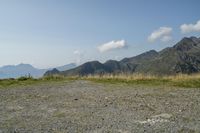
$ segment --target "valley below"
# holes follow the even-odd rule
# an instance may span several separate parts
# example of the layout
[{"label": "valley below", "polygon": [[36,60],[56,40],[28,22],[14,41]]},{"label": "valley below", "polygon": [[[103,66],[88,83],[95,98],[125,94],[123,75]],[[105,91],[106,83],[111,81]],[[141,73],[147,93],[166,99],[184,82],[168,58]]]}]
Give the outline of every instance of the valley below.
[{"label": "valley below", "polygon": [[186,88],[171,86],[150,86],[137,84],[113,83],[100,83],[87,80],[71,80],[73,81],[62,82],[54,84],[36,84],[25,86],[11,86],[0,89],[0,133],[9,132],[21,133],[34,132],[57,132],[62,133],[71,132],[69,133],[84,132],[94,133],[101,132],[128,133],[159,132],[166,132],[189,133],[200,132],[200,88]]}]

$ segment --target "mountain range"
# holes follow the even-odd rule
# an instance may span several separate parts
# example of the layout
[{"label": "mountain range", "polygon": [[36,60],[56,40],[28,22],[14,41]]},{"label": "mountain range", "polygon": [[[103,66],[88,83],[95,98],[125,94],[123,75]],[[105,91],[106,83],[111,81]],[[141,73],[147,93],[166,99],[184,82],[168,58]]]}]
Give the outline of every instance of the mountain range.
[{"label": "mountain range", "polygon": [[136,56],[128,58],[125,58],[119,61],[111,60],[109,60],[104,63],[100,63],[99,61],[95,61],[87,62],[79,66],[69,70],[64,71],[60,71],[56,69],[52,71],[48,71],[48,73],[45,73],[44,76],[54,74],[58,74],[66,76],[70,76],[79,75],[81,76],[97,74],[108,74],[113,73],[111,74],[126,73],[130,74],[133,73],[143,73],[147,74],[166,75],[171,75],[179,73],[191,74],[192,73],[200,72],[200,38],[194,37],[185,37],[177,43],[172,47],[168,47],[160,51],[151,50]]},{"label": "mountain range", "polygon": [[[34,77],[36,78],[41,77],[43,76],[45,72],[52,69],[53,68],[45,69],[40,69],[36,68],[29,64],[25,64],[21,63],[22,64],[14,65],[9,65],[1,67],[0,68],[0,79],[7,78],[17,78],[22,76],[29,75],[29,74]],[[75,66],[76,68],[76,64],[72,63],[70,64],[69,64],[62,66],[56,68],[60,71],[63,71],[74,68]]]}]

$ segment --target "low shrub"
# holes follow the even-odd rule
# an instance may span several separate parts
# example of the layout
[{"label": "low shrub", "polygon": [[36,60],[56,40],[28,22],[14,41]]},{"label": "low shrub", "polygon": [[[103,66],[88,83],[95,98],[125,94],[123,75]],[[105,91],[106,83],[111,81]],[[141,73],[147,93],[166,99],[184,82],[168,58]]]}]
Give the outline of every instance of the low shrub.
[{"label": "low shrub", "polygon": [[19,81],[24,81],[29,80],[33,80],[33,77],[26,76],[22,76],[16,79]]}]

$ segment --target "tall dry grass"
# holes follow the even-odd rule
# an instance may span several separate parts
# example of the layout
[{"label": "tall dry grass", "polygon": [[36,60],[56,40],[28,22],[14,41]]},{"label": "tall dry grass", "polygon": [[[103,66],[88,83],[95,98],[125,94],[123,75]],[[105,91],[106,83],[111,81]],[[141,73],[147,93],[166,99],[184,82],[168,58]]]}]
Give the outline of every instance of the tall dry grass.
[{"label": "tall dry grass", "polygon": [[200,79],[200,73],[193,74],[187,75],[189,74],[184,74],[168,75],[161,76],[157,75],[145,74],[138,73],[140,74],[112,74],[96,75],[89,75],[81,77],[79,78],[88,79],[116,79],[133,80],[151,80],[162,79],[178,81],[179,80],[187,80],[196,79]]},{"label": "tall dry grass", "polygon": [[119,74],[115,75],[111,74],[99,75],[90,75],[82,77],[79,78],[89,80],[100,82],[115,83],[120,83],[122,82],[135,84],[152,85],[163,85],[170,86],[196,88],[200,88],[200,73],[195,73],[197,74],[193,74],[187,75],[189,74],[185,74],[167,75],[163,76],[146,74]]}]

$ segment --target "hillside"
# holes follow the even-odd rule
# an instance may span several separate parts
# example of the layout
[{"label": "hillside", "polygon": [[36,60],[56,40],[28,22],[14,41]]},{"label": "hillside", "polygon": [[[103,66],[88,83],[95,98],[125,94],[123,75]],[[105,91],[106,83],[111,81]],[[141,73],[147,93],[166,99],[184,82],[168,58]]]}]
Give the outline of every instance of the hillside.
[{"label": "hillside", "polygon": [[151,74],[166,75],[180,73],[186,73],[188,74],[198,72],[200,71],[200,38],[194,37],[192,37],[188,38],[186,37],[177,43],[172,47],[166,48],[158,52],[154,50],[151,50],[134,57],[129,58],[125,58],[120,61],[111,60],[107,61],[103,64],[97,61],[88,62],[73,69],[72,69],[65,71],[58,72],[57,74],[66,75],[64,76],[80,75],[99,74],[111,73],[115,74],[120,73],[146,73]]}]

